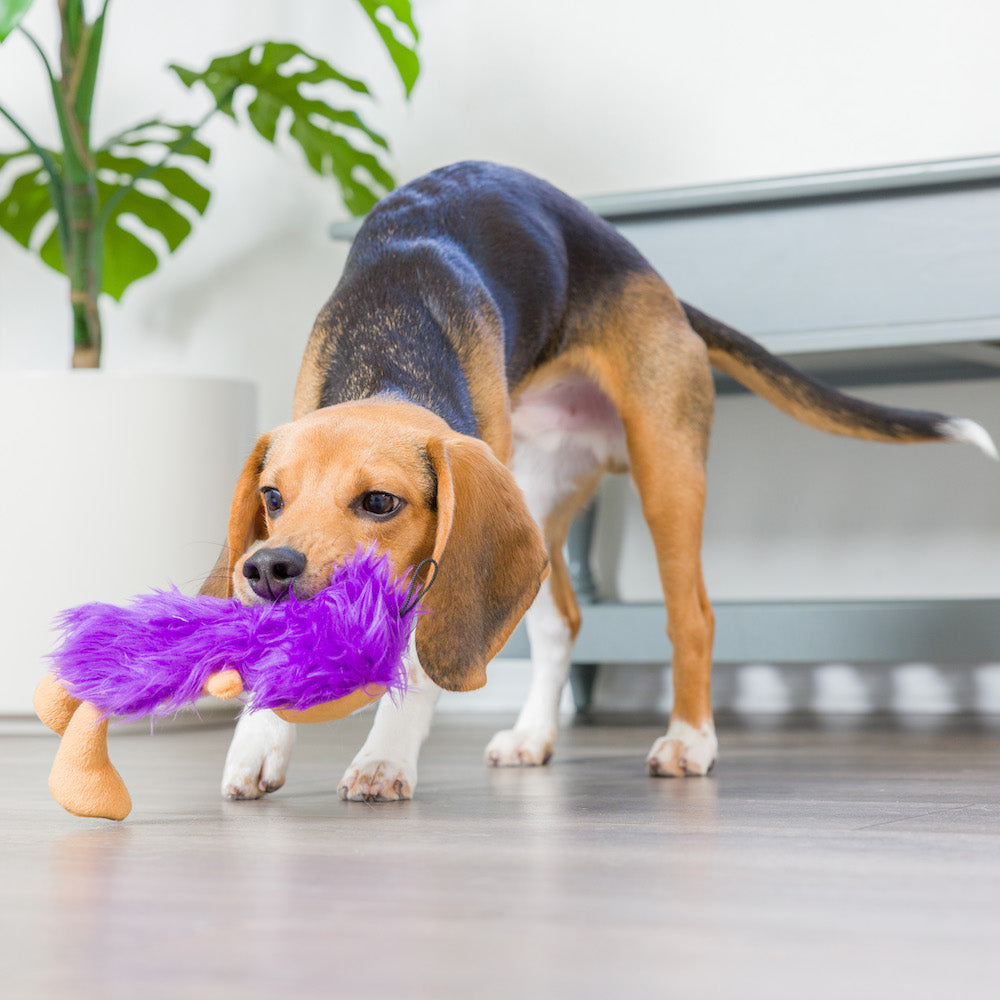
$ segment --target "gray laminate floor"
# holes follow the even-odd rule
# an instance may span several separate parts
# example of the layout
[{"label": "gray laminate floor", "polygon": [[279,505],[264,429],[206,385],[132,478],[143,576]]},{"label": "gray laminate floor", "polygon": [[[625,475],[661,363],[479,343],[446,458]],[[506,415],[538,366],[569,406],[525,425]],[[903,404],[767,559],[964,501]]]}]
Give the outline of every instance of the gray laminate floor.
[{"label": "gray laminate floor", "polygon": [[578,998],[991,997],[1000,996],[1000,728],[983,719],[945,722],[758,720],[751,726],[722,720],[722,760],[712,778],[679,780],[645,778],[641,756],[660,730],[647,720],[575,727],[567,731],[549,769],[488,771],[480,763],[482,747],[500,719],[440,717],[427,746],[416,801],[382,806],[341,803],[334,787],[368,725],[364,718],[302,730],[289,784],[262,803],[228,803],[216,794],[228,729],[209,726],[149,734],[113,733],[112,754],[132,790],[134,813],[121,825],[65,815],[48,797],[46,779],[56,737],[26,732],[0,736],[6,791],[0,819],[0,996],[7,998],[412,998]]}]

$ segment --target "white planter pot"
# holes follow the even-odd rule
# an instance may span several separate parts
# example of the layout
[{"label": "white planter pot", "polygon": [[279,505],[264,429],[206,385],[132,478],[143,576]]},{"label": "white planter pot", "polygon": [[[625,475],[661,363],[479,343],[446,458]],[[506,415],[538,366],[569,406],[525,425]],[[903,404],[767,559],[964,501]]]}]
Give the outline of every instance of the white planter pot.
[{"label": "white planter pot", "polygon": [[138,593],[173,584],[192,594],[213,565],[225,536],[229,505],[238,473],[253,443],[256,427],[255,389],[249,383],[182,376],[132,375],[99,370],[50,373],[0,374],[0,415],[4,524],[3,597],[0,601],[0,629],[4,646],[0,669],[0,715],[29,715],[34,687],[48,669],[46,655],[54,646],[52,619],[63,608],[94,600],[119,603]]}]

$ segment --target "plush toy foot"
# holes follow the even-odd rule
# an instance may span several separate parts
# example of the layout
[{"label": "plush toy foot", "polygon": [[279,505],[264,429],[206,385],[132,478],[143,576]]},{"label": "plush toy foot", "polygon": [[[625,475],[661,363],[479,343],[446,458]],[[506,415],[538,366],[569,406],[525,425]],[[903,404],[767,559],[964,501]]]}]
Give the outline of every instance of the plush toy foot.
[{"label": "plush toy foot", "polygon": [[123,820],[131,810],[131,799],[122,778],[111,763],[107,750],[107,735],[108,723],[95,706],[85,702],[79,705],[67,726],[49,778],[49,788],[57,802],[70,812],[79,816]]},{"label": "plush toy foot", "polygon": [[82,702],[68,693],[56,679],[53,673],[48,673],[38,685],[33,696],[33,706],[39,719],[54,732],[62,736],[75,712]]}]

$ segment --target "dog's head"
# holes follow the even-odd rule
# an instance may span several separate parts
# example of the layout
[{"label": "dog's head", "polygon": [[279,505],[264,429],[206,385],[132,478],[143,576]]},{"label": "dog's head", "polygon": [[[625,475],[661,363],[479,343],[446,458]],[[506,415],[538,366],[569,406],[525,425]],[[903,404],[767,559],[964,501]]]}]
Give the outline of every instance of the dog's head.
[{"label": "dog's head", "polygon": [[372,546],[388,554],[399,575],[430,557],[438,562],[438,577],[422,603],[430,611],[418,620],[415,644],[422,667],[437,684],[451,690],[470,690],[485,684],[485,664],[498,652],[533,599],[546,572],[547,559],[542,538],[509,471],[480,440],[456,433],[429,411],[402,402],[362,401],[323,408],[261,437],[247,461],[235,491],[229,523],[227,591],[246,603],[279,600],[291,593],[307,599],[329,584],[333,570],[360,548]]}]

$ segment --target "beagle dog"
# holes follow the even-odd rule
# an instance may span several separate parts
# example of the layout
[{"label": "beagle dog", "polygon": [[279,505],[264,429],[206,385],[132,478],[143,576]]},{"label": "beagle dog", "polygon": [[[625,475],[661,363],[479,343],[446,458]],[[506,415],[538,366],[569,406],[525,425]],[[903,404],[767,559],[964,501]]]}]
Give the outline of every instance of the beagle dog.
[{"label": "beagle dog", "polygon": [[[713,411],[713,364],[799,421],[829,432],[889,442],[964,441],[996,456],[989,435],[973,421],[927,412],[884,408],[840,393],[800,373],[745,336],[676,299],[665,281],[611,225],[547,183],[520,171],[488,163],[466,162],[439,169],[385,196],[359,230],[337,289],[320,312],[306,349],[294,396],[293,421],[260,437],[236,485],[225,551],[202,591],[257,602],[309,597],[329,582],[333,568],[363,545],[385,550],[401,574],[432,557],[440,567],[410,645],[408,690],[400,701],[382,699],[369,736],[338,786],[342,799],[377,801],[409,798],[415,789],[417,760],[440,688],[465,692],[486,683],[486,667],[526,612],[534,676],[526,703],[513,728],[497,733],[485,751],[489,766],[542,765],[550,759],[557,734],[557,711],[580,618],[562,551],[569,525],[607,472],[632,473],[655,548],[667,611],[675,696],[669,727],[646,756],[648,772],[658,776],[705,775],[718,752],[710,698],[713,619],[700,564],[706,459]],[[295,727],[264,711],[242,716],[225,763],[223,793],[232,799],[256,798],[283,785]]]}]

